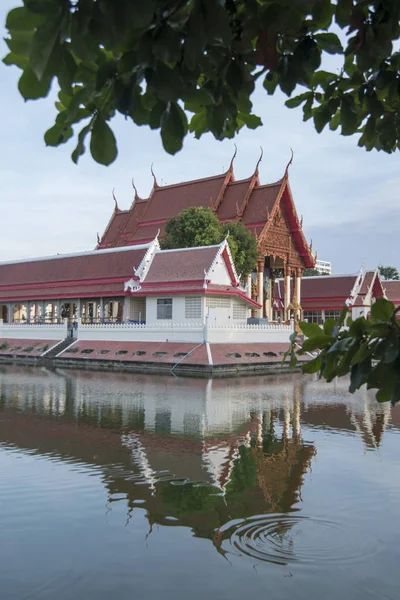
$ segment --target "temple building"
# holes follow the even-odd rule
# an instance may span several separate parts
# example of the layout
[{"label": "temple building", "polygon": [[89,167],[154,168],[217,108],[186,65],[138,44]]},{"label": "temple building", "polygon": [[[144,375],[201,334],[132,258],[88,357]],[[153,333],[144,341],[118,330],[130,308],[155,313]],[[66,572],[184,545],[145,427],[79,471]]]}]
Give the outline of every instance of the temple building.
[{"label": "temple building", "polygon": [[[372,271],[367,271],[362,268],[357,274],[330,276],[310,276],[303,279],[301,299],[302,313],[302,319],[321,324],[329,318],[338,319],[343,308],[347,306],[353,319],[363,316],[367,318],[370,312],[372,304],[377,298],[387,297],[385,286],[389,288],[388,282],[381,281],[378,270]],[[284,318],[284,282],[281,278],[275,282],[274,300],[274,318],[278,320]],[[396,288],[400,291],[400,285]],[[400,293],[398,296],[400,304]]]},{"label": "temple building", "polygon": [[252,175],[244,180],[236,180],[233,169],[234,156],[227,171],[221,174],[202,179],[163,186],[159,185],[153,172],[154,184],[148,199],[139,198],[136,188],[131,208],[122,211],[115,200],[114,210],[102,236],[98,241],[97,249],[115,248],[148,243],[158,235],[162,239],[167,221],[189,207],[202,207],[211,209],[221,222],[240,220],[258,240],[259,259],[251,282],[247,283],[252,299],[262,306],[258,316],[273,319],[273,298],[274,280],[278,273],[283,273],[285,292],[284,298],[285,312],[284,320],[289,320],[291,312],[300,313],[301,282],[304,269],[315,266],[315,258],[303,232],[302,219],[298,217],[289,182],[289,163],[282,178],[273,183],[261,185],[259,174],[260,158]]}]

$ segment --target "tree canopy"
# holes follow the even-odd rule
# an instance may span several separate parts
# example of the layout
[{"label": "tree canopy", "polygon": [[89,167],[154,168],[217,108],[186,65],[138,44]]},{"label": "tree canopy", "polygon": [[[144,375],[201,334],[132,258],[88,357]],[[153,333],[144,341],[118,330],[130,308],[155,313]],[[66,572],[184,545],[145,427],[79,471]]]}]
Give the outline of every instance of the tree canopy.
[{"label": "tree canopy", "polygon": [[220,244],[227,237],[235,268],[241,280],[245,279],[255,267],[257,258],[257,242],[254,236],[247,230],[242,222],[236,221],[229,221],[221,224],[211,209],[200,207],[191,207],[181,211],[179,215],[169,220],[166,225],[164,238],[161,242],[162,249],[182,248]]},{"label": "tree canopy", "polygon": [[400,276],[397,268],[390,266],[384,266],[380,265],[378,268],[380,276],[383,280],[400,280]]},{"label": "tree canopy", "polygon": [[[342,135],[359,134],[358,146],[392,152],[400,147],[400,53],[394,50],[393,42],[400,36],[400,0],[26,0],[8,13],[6,23],[9,35],[6,41],[10,51],[4,59],[6,65],[15,65],[23,71],[17,87],[25,100],[46,97],[55,78],[60,88],[56,122],[45,134],[46,145],[58,146],[77,134],[77,145],[71,156],[75,163],[84,152],[86,140],[90,136],[90,151],[96,161],[107,166],[117,157],[117,143],[109,123],[118,112],[137,124],[159,129],[165,150],[173,155],[181,149],[184,137],[190,132],[197,138],[209,131],[219,140],[232,137],[244,126],[254,129],[261,125],[261,120],[252,110],[251,95],[259,79],[269,96],[279,89],[290,98],[285,103],[290,108],[302,106],[304,120],[312,119],[318,133],[328,125],[331,130],[340,129]],[[328,71],[323,59],[328,55],[336,55],[335,67]],[[303,92],[292,97],[300,85]]]},{"label": "tree canopy", "polygon": [[316,268],[306,268],[305,270],[304,268],[303,275],[304,277],[315,276],[320,276],[322,273]]}]

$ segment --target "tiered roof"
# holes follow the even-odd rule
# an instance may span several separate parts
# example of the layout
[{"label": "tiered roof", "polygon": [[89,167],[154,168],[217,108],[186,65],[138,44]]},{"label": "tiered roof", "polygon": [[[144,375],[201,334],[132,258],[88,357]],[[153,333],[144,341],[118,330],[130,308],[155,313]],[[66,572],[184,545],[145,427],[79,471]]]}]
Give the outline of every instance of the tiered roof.
[{"label": "tiered roof", "polygon": [[229,169],[225,173],[201,179],[164,186],[158,184],[155,177],[152,191],[148,199],[140,199],[135,189],[135,198],[130,209],[122,212],[116,205],[108,225],[97,247],[104,248],[148,242],[158,234],[162,239],[167,221],[176,216],[184,209],[190,207],[211,208],[221,221],[234,220],[242,220],[246,227],[258,237],[265,233],[272,224],[272,218],[280,207],[287,220],[289,230],[299,254],[306,267],[314,266],[314,258],[302,231],[302,225],[298,218],[288,181],[288,168],[282,178],[271,184],[261,185],[258,172],[258,164],[253,174],[246,179],[235,181],[232,161]]}]

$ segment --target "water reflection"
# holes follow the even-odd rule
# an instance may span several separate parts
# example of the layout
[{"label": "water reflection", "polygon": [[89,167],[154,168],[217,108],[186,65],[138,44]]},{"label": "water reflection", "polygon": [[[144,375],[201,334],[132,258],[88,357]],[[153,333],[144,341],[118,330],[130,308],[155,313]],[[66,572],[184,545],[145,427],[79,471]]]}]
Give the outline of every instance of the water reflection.
[{"label": "water reflection", "polygon": [[[76,466],[82,473],[91,468],[99,475],[106,493],[106,515],[110,515],[116,506],[124,508],[123,524],[128,527],[138,510],[145,510],[148,525],[146,537],[151,536],[156,526],[189,528],[197,538],[205,539],[219,555],[230,561],[237,557],[248,558],[253,562],[284,566],[295,564],[348,563],[376,555],[381,547],[356,519],[346,520],[339,511],[347,509],[345,471],[329,500],[333,504],[323,516],[309,499],[305,504],[302,497],[305,481],[311,482],[312,472],[321,451],[323,464],[332,469],[332,460],[326,451],[335,436],[341,436],[345,452],[354,452],[354,443],[367,454],[379,452],[387,430],[396,432],[400,426],[400,410],[391,411],[390,405],[378,405],[368,392],[350,398],[345,381],[328,386],[311,378],[295,377],[261,377],[212,381],[63,370],[52,371],[14,366],[0,370],[0,448],[26,452]],[[314,494],[328,504],[324,490],[327,481],[313,486]],[[341,506],[334,507],[334,493],[342,493]],[[371,487],[368,494],[372,504],[375,489]],[[362,495],[366,483],[360,484],[358,497]]]}]

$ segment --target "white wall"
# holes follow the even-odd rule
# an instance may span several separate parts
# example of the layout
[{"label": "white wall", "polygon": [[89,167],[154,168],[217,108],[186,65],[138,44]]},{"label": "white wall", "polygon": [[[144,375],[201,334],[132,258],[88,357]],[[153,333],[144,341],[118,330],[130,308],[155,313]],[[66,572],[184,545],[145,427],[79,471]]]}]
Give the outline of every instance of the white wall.
[{"label": "white wall", "polygon": [[207,341],[214,344],[227,343],[289,343],[289,337],[293,331],[292,326],[266,325],[230,325],[210,326],[205,329],[201,324],[179,323],[170,322],[167,326],[164,321],[161,325],[138,325],[122,323],[79,325],[78,330],[78,340],[107,341],[132,342],[136,341],[141,342],[193,342],[200,343]]},{"label": "white wall", "polygon": [[0,338],[21,339],[57,340],[61,340],[67,337],[68,332],[66,320],[64,324],[21,324],[17,323],[5,324],[0,319]]},{"label": "white wall", "polygon": [[[171,298],[171,296],[159,296],[157,297],[146,297],[146,323],[150,325],[170,325],[171,322],[176,323],[181,323],[186,322],[196,324],[196,323],[201,327],[203,323],[203,318],[197,319],[185,319],[185,296],[172,296],[172,320],[161,320],[157,319],[157,298]],[[203,302],[202,304],[202,316],[204,313]]]},{"label": "white wall", "polygon": [[222,285],[232,285],[232,282],[224,260],[221,255],[220,257],[215,263],[212,270],[208,275],[211,282],[215,284]]}]

